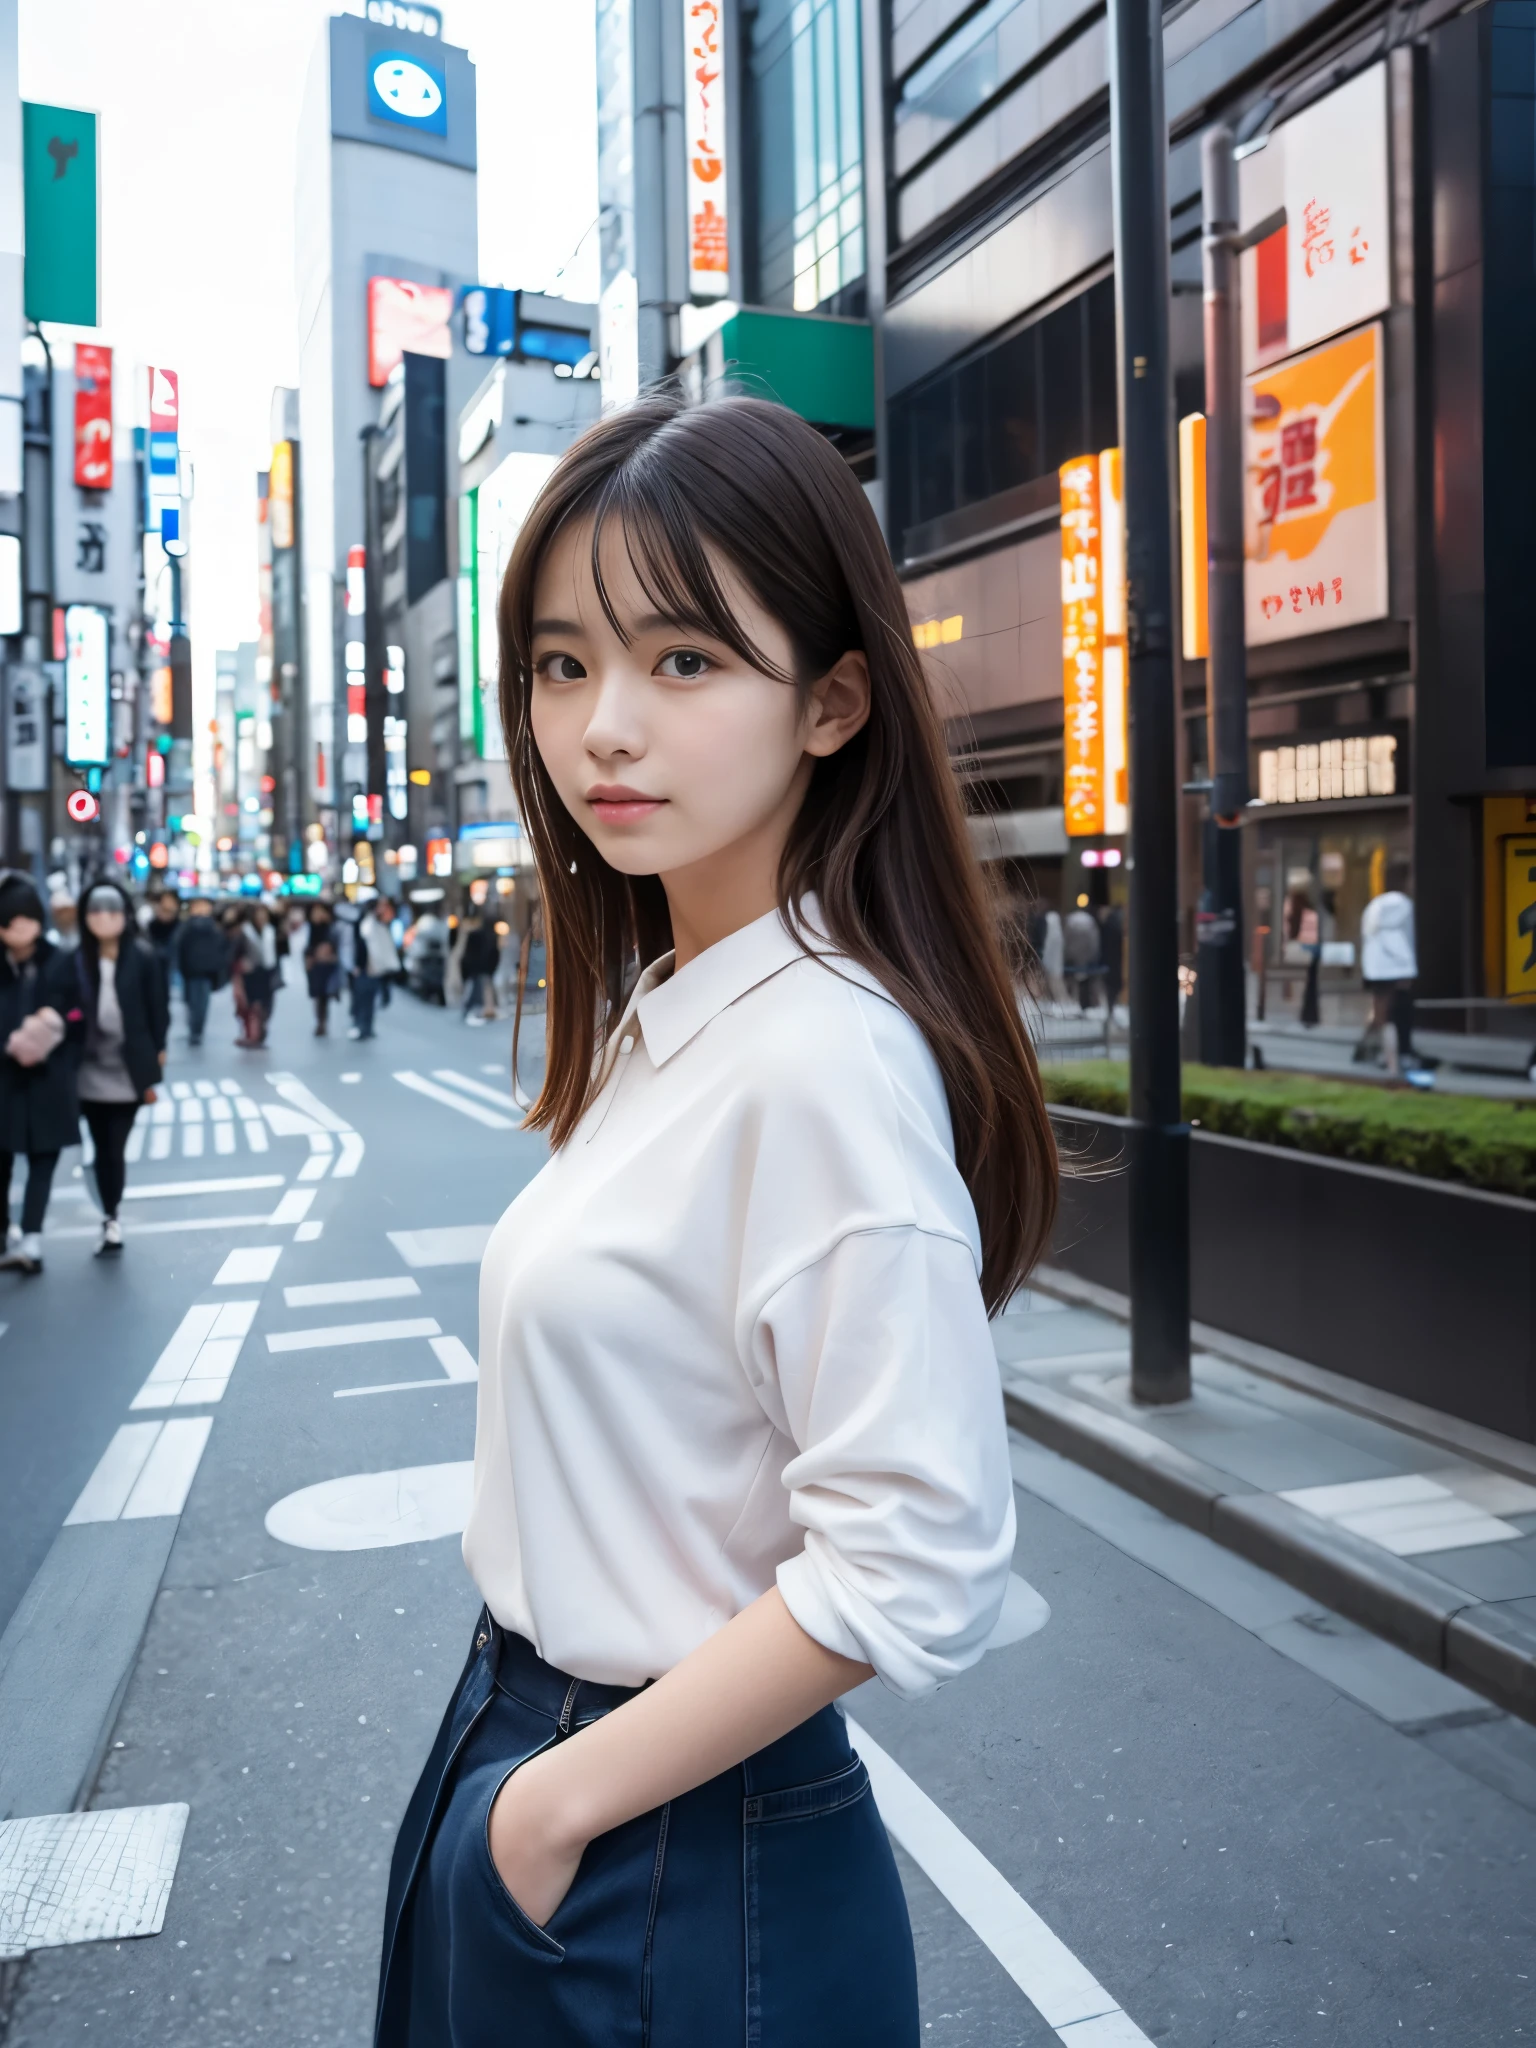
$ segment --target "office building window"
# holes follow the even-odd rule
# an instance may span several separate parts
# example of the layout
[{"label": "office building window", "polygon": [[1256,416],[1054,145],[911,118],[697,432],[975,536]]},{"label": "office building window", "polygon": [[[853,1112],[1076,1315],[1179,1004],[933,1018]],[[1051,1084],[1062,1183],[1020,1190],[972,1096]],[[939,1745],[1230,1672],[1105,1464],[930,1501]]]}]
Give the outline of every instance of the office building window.
[{"label": "office building window", "polygon": [[753,296],[758,303],[811,310],[842,298],[865,273],[858,0],[764,0],[748,20],[754,198]]},{"label": "office building window", "polygon": [[1113,279],[1104,279],[1062,306],[979,349],[893,401],[890,409],[893,525],[897,535],[1051,473],[1074,456],[1114,445],[1118,437]]},{"label": "office building window", "polygon": [[1038,0],[988,0],[979,10],[968,15],[950,35],[900,82],[893,111],[894,168],[901,175],[939,146],[1039,52]]}]

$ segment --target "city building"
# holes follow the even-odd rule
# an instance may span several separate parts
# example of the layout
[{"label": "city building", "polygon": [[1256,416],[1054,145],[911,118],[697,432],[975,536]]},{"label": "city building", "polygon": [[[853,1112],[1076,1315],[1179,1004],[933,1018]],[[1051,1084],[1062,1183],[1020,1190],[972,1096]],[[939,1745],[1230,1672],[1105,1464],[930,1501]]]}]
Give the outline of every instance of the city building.
[{"label": "city building", "polygon": [[[292,723],[303,728],[293,819],[279,812],[275,852],[288,852],[284,865],[320,866],[350,857],[357,839],[403,839],[404,816],[391,815],[382,783],[370,780],[368,744],[348,737],[346,574],[351,551],[365,547],[365,445],[395,400],[389,378],[405,354],[440,361],[443,417],[455,418],[483,368],[452,347],[450,320],[456,297],[477,275],[475,72],[467,52],[406,24],[406,10],[390,9],[379,19],[340,14],[324,23],[307,80],[299,134],[297,248],[300,351],[297,430],[303,669]],[[434,487],[413,483],[413,495],[435,504],[429,516],[446,536],[447,472],[442,465]],[[449,617],[453,606],[447,550],[435,561]],[[278,550],[274,528],[274,634],[279,630]]]}]

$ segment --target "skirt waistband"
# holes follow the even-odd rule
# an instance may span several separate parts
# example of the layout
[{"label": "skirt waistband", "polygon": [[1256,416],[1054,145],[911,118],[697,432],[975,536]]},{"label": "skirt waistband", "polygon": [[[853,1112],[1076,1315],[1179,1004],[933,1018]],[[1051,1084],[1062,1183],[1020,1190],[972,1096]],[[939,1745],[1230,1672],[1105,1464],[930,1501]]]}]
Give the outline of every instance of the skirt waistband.
[{"label": "skirt waistband", "polygon": [[487,1610],[483,1611],[476,1632],[476,1647],[489,1653],[497,1686],[539,1712],[546,1713],[565,1733],[599,1718],[636,1696],[644,1687],[627,1687],[579,1679],[546,1662],[525,1638],[503,1628]]}]

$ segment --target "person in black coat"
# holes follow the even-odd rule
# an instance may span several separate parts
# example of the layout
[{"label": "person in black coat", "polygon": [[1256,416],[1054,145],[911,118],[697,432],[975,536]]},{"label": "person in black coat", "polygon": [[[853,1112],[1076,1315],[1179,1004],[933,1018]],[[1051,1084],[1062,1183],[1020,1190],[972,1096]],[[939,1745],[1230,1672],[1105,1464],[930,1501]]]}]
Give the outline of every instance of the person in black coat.
[{"label": "person in black coat", "polygon": [[83,1050],[77,1075],[81,1110],[93,1139],[95,1179],[103,1213],[103,1234],[97,1255],[119,1254],[123,1242],[118,1213],[126,1182],[126,1146],[140,1105],[152,1100],[163,1069],[170,1008],[163,970],[153,946],[135,935],[129,900],[115,883],[103,882],[89,889],[80,906],[81,945],[76,960],[83,1019]]},{"label": "person in black coat", "polygon": [[[29,878],[13,875],[0,880],[0,1118],[0,1219],[5,1226],[6,1246],[0,1267],[33,1275],[42,1272],[41,1234],[59,1151],[78,1142],[79,1112],[75,1081],[75,1055],[83,1022],[74,960],[44,935],[44,907]],[[20,1227],[10,1225],[9,1192],[14,1160],[19,1153],[28,1158],[28,1175]]]},{"label": "person in black coat", "polygon": [[228,981],[231,965],[230,946],[214,920],[212,903],[205,895],[192,899],[189,916],[180,926],[176,944],[176,963],[183,980],[188,1014],[189,1045],[196,1047],[202,1040],[211,992]]}]

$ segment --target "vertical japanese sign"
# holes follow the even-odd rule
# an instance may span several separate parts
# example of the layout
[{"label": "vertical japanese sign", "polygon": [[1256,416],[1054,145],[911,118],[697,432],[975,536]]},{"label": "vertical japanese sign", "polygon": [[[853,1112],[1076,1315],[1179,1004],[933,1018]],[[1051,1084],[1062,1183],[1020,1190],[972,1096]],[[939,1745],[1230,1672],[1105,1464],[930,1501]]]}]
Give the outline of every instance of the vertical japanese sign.
[{"label": "vertical japanese sign", "polygon": [[290,550],[294,543],[293,498],[293,444],[286,440],[273,445],[269,474],[269,521],[272,550]]},{"label": "vertical japanese sign", "polygon": [[1129,824],[1127,614],[1123,472],[1121,451],[1117,446],[1099,454],[1100,570],[1103,647],[1103,833],[1113,836],[1125,834]]},{"label": "vertical japanese sign", "polygon": [[24,223],[24,306],[26,317],[92,327],[98,325],[100,305],[99,167],[97,117],[93,112],[23,102],[22,127]]},{"label": "vertical japanese sign", "polygon": [[1376,323],[1249,378],[1246,385],[1245,602],[1247,644],[1257,645],[1384,617],[1389,607],[1381,388],[1382,327]]},{"label": "vertical japanese sign", "polygon": [[65,760],[73,766],[103,766],[109,759],[109,637],[107,615],[99,606],[71,605],[65,611]]},{"label": "vertical japanese sign", "polygon": [[105,492],[113,487],[112,348],[77,342],[74,352],[74,482],[79,488]]},{"label": "vertical japanese sign", "polygon": [[1104,667],[1100,466],[1096,458],[1086,455],[1062,466],[1060,473],[1062,557],[1062,637],[1064,708],[1064,803],[1066,832],[1072,836],[1100,835],[1105,829]]},{"label": "vertical japanese sign", "polygon": [[147,476],[149,503],[146,512],[146,526],[157,535],[162,532],[162,513],[174,507],[179,516],[179,495],[177,469],[179,425],[179,377],[175,371],[152,366],[148,372],[149,396],[149,430]]},{"label": "vertical japanese sign", "polygon": [[726,98],[724,0],[682,0],[685,12],[685,58],[684,107],[687,178],[689,292],[695,298],[723,297],[729,292],[729,229],[726,153]]}]

